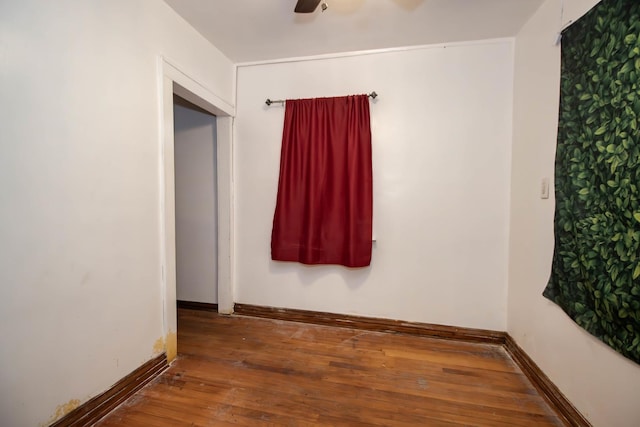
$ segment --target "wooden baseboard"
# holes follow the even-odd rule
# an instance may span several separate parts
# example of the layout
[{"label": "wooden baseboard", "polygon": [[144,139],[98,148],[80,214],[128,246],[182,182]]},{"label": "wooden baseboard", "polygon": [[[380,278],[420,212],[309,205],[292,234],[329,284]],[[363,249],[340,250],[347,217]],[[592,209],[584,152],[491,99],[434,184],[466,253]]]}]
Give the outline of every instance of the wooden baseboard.
[{"label": "wooden baseboard", "polygon": [[592,427],[589,422],[573,405],[537,365],[515,341],[511,336],[507,334],[504,346],[505,349],[527,377],[541,394],[556,411],[566,424],[572,427]]},{"label": "wooden baseboard", "polygon": [[205,311],[209,311],[218,312],[218,304],[208,303],[197,302],[178,300],[177,303],[177,307],[181,309],[188,309]]},{"label": "wooden baseboard", "polygon": [[338,327],[346,327],[379,332],[404,333],[435,338],[499,345],[503,346],[518,366],[564,422],[568,425],[574,427],[591,427],[591,425],[522,349],[516,343],[508,333],[499,331],[457,327],[395,320],[292,309],[268,307],[244,304],[235,304],[233,313],[241,315],[307,323]]},{"label": "wooden baseboard", "polygon": [[470,342],[494,344],[502,345],[505,341],[506,333],[488,330],[458,327],[414,322],[410,322],[379,318],[375,318],[302,310],[267,307],[243,304],[234,304],[234,314],[316,324],[329,326],[346,327],[379,332],[402,333]]},{"label": "wooden baseboard", "polygon": [[95,423],[122,403],[157,376],[168,367],[167,357],[164,353],[147,362],[113,385],[110,389],[86,402],[63,417],[49,427],[86,426],[91,425]]}]

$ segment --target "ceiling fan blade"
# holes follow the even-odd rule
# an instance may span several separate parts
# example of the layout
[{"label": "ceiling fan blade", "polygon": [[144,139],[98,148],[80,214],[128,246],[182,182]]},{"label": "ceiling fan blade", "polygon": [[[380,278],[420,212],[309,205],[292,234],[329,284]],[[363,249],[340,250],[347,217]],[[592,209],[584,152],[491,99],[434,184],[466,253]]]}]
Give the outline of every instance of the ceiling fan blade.
[{"label": "ceiling fan blade", "polygon": [[311,13],[315,11],[321,0],[298,0],[294,10],[295,13]]}]

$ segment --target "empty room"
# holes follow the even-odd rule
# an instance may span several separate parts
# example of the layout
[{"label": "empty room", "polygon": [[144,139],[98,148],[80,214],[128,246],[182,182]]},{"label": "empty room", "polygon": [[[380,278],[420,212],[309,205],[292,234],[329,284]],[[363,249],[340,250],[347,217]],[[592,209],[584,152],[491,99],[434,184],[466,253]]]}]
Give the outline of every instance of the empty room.
[{"label": "empty room", "polygon": [[99,0],[0,0],[1,223],[0,350],[0,426],[26,426],[569,426],[632,427],[640,424],[640,3],[633,0]]}]

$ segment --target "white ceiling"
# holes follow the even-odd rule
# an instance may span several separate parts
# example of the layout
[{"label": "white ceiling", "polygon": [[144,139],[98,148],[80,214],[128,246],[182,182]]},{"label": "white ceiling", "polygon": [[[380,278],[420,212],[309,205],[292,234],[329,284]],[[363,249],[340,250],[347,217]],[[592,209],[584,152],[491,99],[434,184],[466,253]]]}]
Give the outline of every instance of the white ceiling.
[{"label": "white ceiling", "polygon": [[324,13],[319,7],[313,14],[297,14],[293,12],[297,0],[165,0],[171,7],[234,62],[247,62],[354,51],[507,37],[514,36],[544,0],[327,0],[329,7]]}]

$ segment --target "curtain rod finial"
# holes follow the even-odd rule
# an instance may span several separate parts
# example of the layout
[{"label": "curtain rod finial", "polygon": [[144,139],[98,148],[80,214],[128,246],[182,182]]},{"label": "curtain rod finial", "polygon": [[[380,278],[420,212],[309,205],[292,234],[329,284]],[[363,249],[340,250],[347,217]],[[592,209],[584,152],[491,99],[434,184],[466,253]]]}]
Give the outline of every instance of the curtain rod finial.
[{"label": "curtain rod finial", "polygon": [[269,106],[272,104],[272,101],[269,99],[266,99],[265,103],[268,107]]},{"label": "curtain rod finial", "polygon": [[369,96],[373,99],[374,99],[379,95],[374,91],[370,93]]}]

